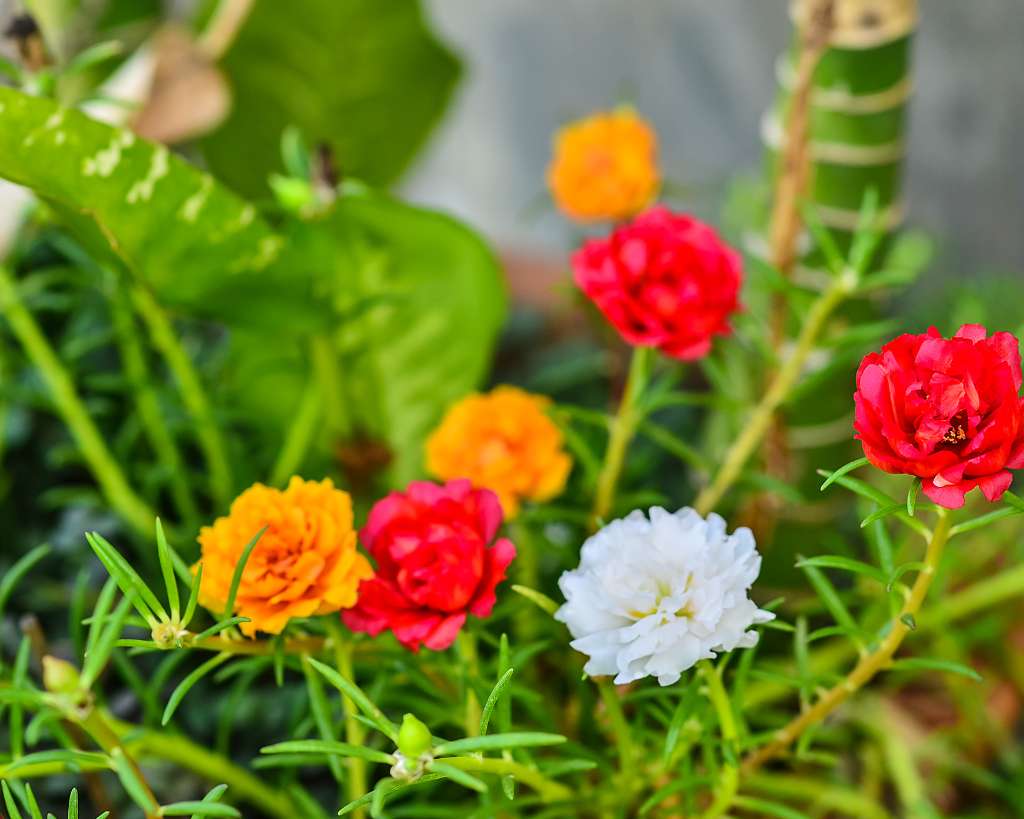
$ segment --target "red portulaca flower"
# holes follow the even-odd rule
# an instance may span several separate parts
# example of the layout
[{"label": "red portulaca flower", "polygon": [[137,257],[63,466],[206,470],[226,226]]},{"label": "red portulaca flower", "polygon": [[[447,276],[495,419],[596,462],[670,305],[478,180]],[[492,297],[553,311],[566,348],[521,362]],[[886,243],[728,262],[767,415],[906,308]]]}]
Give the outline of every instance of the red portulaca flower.
[{"label": "red portulaca flower", "polygon": [[713,336],[730,333],[729,318],[738,308],[738,295],[742,280],[740,255],[720,240],[713,228],[686,214],[675,214],[663,206],[653,207],[604,238],[588,240],[571,258],[576,283],[630,345],[656,347],[669,356],[687,361],[701,358],[709,352]]},{"label": "red portulaca flower", "polygon": [[1000,332],[988,337],[985,327],[965,324],[951,339],[944,339],[934,327],[922,335],[904,334],[862,360],[857,376],[855,429],[870,462],[886,472],[921,476],[925,495],[939,505],[952,509],[963,506],[966,493],[978,486],[989,501],[997,501],[1013,482],[1009,469],[1024,468],[1024,400],[1019,395],[1023,376],[1018,341],[1011,333]]},{"label": "red portulaca flower", "polygon": [[486,618],[496,602],[495,588],[505,577],[505,571],[517,552],[512,542],[504,538],[493,541],[503,521],[501,505],[496,495],[487,489],[474,489],[469,481],[460,479],[440,485],[429,482],[412,482],[405,492],[393,492],[375,504],[361,533],[362,542],[377,562],[377,575],[361,584],[356,605],[342,613],[347,627],[375,635],[389,628],[402,644],[416,652],[421,645],[433,650],[446,649],[454,640],[469,614]]}]

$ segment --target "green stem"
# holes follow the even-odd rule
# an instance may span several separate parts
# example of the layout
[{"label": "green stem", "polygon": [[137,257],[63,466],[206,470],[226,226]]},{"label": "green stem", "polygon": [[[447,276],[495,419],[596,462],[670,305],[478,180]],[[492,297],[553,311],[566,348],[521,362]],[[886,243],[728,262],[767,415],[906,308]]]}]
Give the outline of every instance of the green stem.
[{"label": "green stem", "polygon": [[[268,786],[250,772],[182,736],[140,729],[137,725],[120,722],[99,709],[95,709],[80,723],[106,752],[119,746],[131,760],[137,757],[156,758],[173,763],[202,776],[208,781],[227,784],[233,796],[247,802],[280,819],[294,819],[297,810],[290,800],[277,789]],[[50,776],[65,772],[74,773],[110,770],[110,765],[99,765],[88,762],[77,762],[72,771],[65,762],[47,762],[22,767],[9,774],[0,766],[0,778],[23,779]]]},{"label": "green stem", "polygon": [[319,385],[324,416],[328,431],[334,439],[346,435],[350,432],[344,390],[336,351],[329,337],[325,335],[314,337],[311,343],[311,357],[314,382]]},{"label": "green stem", "polygon": [[[109,721],[103,711],[92,706],[83,718],[76,720],[81,727],[85,730],[105,753],[112,755],[116,752],[121,753],[134,773],[136,779],[154,810],[159,806],[159,802],[149,786],[141,769],[138,765],[133,755],[123,744],[122,738]],[[157,814],[147,809],[146,815],[148,819]]]},{"label": "green stem", "polygon": [[215,61],[227,51],[244,23],[256,0],[220,0],[198,40],[199,47],[205,56]]},{"label": "green stem", "polygon": [[110,300],[114,328],[116,333],[126,376],[132,385],[134,398],[139,417],[153,451],[169,479],[171,495],[179,512],[190,531],[195,529],[198,521],[198,511],[187,479],[187,475],[177,446],[163,419],[155,389],[148,375],[148,369],[130,303],[123,289],[116,282]]},{"label": "green stem", "polygon": [[[330,618],[330,631],[335,653],[335,664],[340,675],[355,685],[352,645],[346,638],[340,623],[334,618]],[[365,760],[358,757],[349,757],[347,761],[349,775],[347,780],[349,801],[355,801],[367,792],[367,781]],[[346,740],[349,744],[361,747],[365,740],[365,730],[362,723],[356,718],[357,710],[353,701],[349,697],[342,695]],[[364,815],[361,808],[353,812],[356,819]]]},{"label": "green stem", "polygon": [[619,757],[620,770],[626,789],[627,797],[636,788],[635,771],[636,757],[633,744],[631,728],[625,715],[619,695],[611,679],[606,677],[594,678],[594,679],[611,722]]},{"label": "green stem", "polygon": [[889,819],[890,814],[869,797],[856,790],[827,785],[819,779],[795,777],[773,772],[769,775],[755,775],[744,780],[745,789],[767,795],[807,802],[813,807],[825,808],[863,819]]},{"label": "green stem", "polygon": [[722,682],[721,673],[708,661],[701,661],[700,671],[705,681],[708,698],[711,702],[719,722],[723,749],[723,764],[720,770],[718,780],[714,787],[712,803],[702,815],[702,819],[713,819],[724,815],[732,804],[738,790],[739,782],[739,769],[736,754],[738,735],[735,718],[730,700]]},{"label": "green stem", "polygon": [[209,470],[211,492],[219,509],[226,509],[233,497],[233,478],[225,444],[208,398],[193,364],[181,343],[168,316],[149,291],[139,285],[132,289],[132,299],[150,334],[154,345],[164,357],[178,384],[183,401],[196,426],[196,436]]},{"label": "green stem", "polygon": [[309,655],[316,656],[322,653],[326,646],[326,640],[321,637],[295,637],[286,640],[279,646],[275,640],[235,639],[219,635],[188,643],[189,648],[246,656],[272,656],[280,652],[290,655]]},{"label": "green stem", "polygon": [[873,651],[864,655],[844,679],[820,696],[816,703],[778,731],[772,741],[747,756],[742,765],[744,773],[754,772],[766,762],[780,755],[809,728],[817,724],[888,665],[910,630],[908,622],[913,623],[932,583],[949,535],[951,520],[943,509],[939,514],[939,518],[927,547],[923,565],[898,617],[893,620],[889,632]]},{"label": "green stem", "polygon": [[8,766],[0,766],[0,780],[19,780],[50,777],[65,774],[92,773],[98,771],[110,771],[112,766],[108,763],[97,763],[81,760],[73,763],[61,761],[53,762],[43,762],[27,765],[21,765],[12,771],[8,771]]},{"label": "green stem", "polygon": [[481,707],[472,683],[479,675],[479,667],[476,640],[475,634],[464,628],[457,637],[459,651],[463,665],[464,680],[465,714],[464,728],[465,736],[470,737],[478,736],[481,713]]},{"label": "green stem", "polygon": [[[540,575],[538,562],[537,545],[527,524],[518,518],[509,524],[510,534],[517,550],[514,564],[520,585],[539,591]],[[533,641],[537,635],[538,613],[534,606],[526,606],[515,619],[514,624],[518,638],[522,645],[526,645]],[[533,669],[532,663],[527,670]]]},{"label": "green stem", "polygon": [[158,758],[199,774],[209,782],[228,784],[231,795],[258,807],[262,811],[281,819],[293,819],[298,815],[296,807],[288,796],[279,789],[268,785],[248,771],[235,765],[225,758],[181,736],[150,731],[137,732],[136,726],[125,726],[123,733],[127,747],[140,756]]},{"label": "green stem", "polygon": [[507,759],[467,757],[450,757],[439,760],[450,766],[469,772],[489,773],[501,776],[508,775],[536,790],[544,802],[569,801],[574,797],[573,791],[567,787],[544,777],[540,772],[525,765]]},{"label": "green stem", "polygon": [[[942,606],[921,612],[917,619],[918,631],[924,634],[978,612],[1024,595],[1024,564],[980,581],[944,597]],[[808,664],[812,677],[827,674],[843,663],[848,662],[856,656],[856,649],[850,641],[843,639],[811,653]],[[763,708],[771,703],[784,698],[792,692],[792,688],[784,683],[763,680],[752,682],[746,690],[743,706],[745,710]],[[792,666],[782,669],[783,676],[795,672]]]},{"label": "green stem", "polygon": [[637,402],[646,385],[653,353],[651,348],[637,346],[633,351],[626,382],[616,415],[610,422],[609,439],[603,464],[598,476],[592,513],[592,525],[595,529],[603,523],[613,509],[616,487],[623,468],[627,448],[643,415],[637,410]]},{"label": "green stem", "polygon": [[715,477],[698,495],[693,505],[700,515],[708,515],[739,477],[746,462],[757,448],[771,424],[776,411],[796,384],[811,353],[831,314],[856,287],[857,277],[853,270],[833,279],[830,285],[813,304],[799,335],[794,349],[774,378],[740,434],[729,448]]},{"label": "green stem", "polygon": [[321,391],[316,379],[311,376],[302,396],[299,407],[288,430],[280,452],[272,469],[270,482],[272,486],[281,486],[300,469],[315,435],[321,416]]},{"label": "green stem", "polygon": [[64,421],[109,504],[131,526],[144,537],[150,537],[156,514],[131,487],[76,390],[70,376],[29,311],[21,300],[16,283],[5,268],[0,267],[0,305],[15,336],[34,365],[40,372],[49,389],[56,408]]}]

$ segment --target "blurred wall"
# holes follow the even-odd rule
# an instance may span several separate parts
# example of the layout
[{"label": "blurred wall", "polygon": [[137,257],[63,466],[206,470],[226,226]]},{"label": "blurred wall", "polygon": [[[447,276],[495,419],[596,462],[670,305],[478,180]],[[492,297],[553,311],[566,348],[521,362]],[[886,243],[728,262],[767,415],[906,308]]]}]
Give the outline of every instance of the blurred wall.
[{"label": "blurred wall", "polygon": [[[791,34],[783,0],[425,0],[435,26],[467,62],[468,73],[449,116],[406,183],[406,190],[414,199],[449,208],[481,228],[503,247],[565,250],[570,235],[564,223],[543,204],[543,178],[552,133],[563,121],[627,99],[657,125],[667,177],[688,187],[697,211],[715,217],[727,178],[737,170],[756,171],[760,155],[758,123],[774,92],[774,61]],[[1024,271],[1024,152],[1019,147],[1024,126],[1024,19],[1019,0],[921,0],[922,20],[916,47],[916,89],[912,115],[908,191],[910,223],[934,233],[942,253],[933,273],[961,274],[990,270]]]},{"label": "blurred wall", "polygon": [[[694,209],[714,219],[728,178],[738,170],[756,172],[760,155],[757,126],[774,90],[774,61],[791,36],[785,0],[423,0],[438,32],[464,57],[468,71],[451,111],[406,182],[406,192],[415,199],[452,210],[479,227],[503,247],[563,253],[570,239],[569,228],[545,205],[543,179],[552,132],[565,120],[626,100],[633,102],[659,128],[666,176],[687,187]],[[908,191],[910,223],[928,229],[941,244],[936,271],[956,275],[992,270],[1024,272],[1024,152],[1018,147],[1024,130],[1024,25],[1021,0],[921,0],[922,20],[916,47],[916,92],[912,112]],[[10,11],[14,0],[0,0],[0,20]]]}]

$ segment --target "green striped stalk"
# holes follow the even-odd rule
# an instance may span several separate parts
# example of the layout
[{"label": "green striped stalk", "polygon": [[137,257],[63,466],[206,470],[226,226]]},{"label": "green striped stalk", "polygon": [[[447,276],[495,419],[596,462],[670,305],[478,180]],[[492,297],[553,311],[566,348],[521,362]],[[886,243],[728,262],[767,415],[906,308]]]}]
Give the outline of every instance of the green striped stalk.
[{"label": "green striped stalk", "polygon": [[[917,0],[792,0],[790,14],[795,26],[794,44],[778,61],[779,93],[762,123],[770,204],[762,238],[748,244],[748,250],[764,259],[785,277],[819,288],[824,287],[821,261],[805,240],[802,204],[807,201],[843,253],[847,250],[866,192],[874,189],[882,222],[894,233],[903,220],[902,177],[906,145],[906,112],[912,86],[910,75],[911,44],[917,17]],[[767,323],[767,343],[780,358],[800,328],[790,297],[754,286],[747,291],[748,309]],[[832,381],[784,411],[788,424],[812,425],[840,419],[848,408],[848,376]],[[733,392],[754,403],[774,373],[764,374],[764,363],[750,359],[748,350],[723,346],[722,368]],[[777,419],[762,444],[760,470],[774,479],[812,481],[794,462],[786,422]],[[781,502],[778,496],[757,495],[740,509],[739,518],[767,542],[771,539]],[[720,450],[746,422],[746,415],[718,413],[705,430],[711,457],[721,456]],[[813,463],[828,463],[830,458],[843,457],[845,441],[836,441],[829,450],[814,449]],[[872,315],[873,307],[849,304],[839,321]]]},{"label": "green striped stalk", "polygon": [[[819,217],[844,248],[851,236],[864,195],[870,189],[877,191],[883,223],[894,231],[903,221],[902,179],[906,144],[907,105],[911,92],[911,46],[917,19],[917,0],[793,0],[790,10],[797,31],[805,33],[824,14],[830,15],[827,43],[814,67],[807,119],[809,146],[809,181],[804,195],[814,206]],[[796,36],[793,47],[778,61],[779,97],[763,121],[762,133],[770,177],[777,184],[782,177],[780,159],[786,143],[786,129],[799,75],[801,52],[807,48],[806,36]]]}]

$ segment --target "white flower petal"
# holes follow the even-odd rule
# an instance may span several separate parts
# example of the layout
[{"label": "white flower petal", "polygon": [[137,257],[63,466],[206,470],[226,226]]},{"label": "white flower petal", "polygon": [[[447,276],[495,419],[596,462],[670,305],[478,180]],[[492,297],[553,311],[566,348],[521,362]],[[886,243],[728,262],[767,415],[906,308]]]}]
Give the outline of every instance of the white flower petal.
[{"label": "white flower petal", "polygon": [[558,585],[566,600],[554,616],[566,625],[574,638],[572,648],[590,656],[584,670],[591,675],[615,675],[614,683],[623,684],[654,675],[662,686],[674,684],[685,670],[718,652],[756,645],[758,634],[749,627],[773,619],[773,613],[758,609],[746,594],[760,572],[761,561],[751,530],[741,527],[729,536],[725,520],[713,514],[704,519],[688,507],[672,513],[655,506],[646,515],[639,509],[605,527],[583,543],[579,568],[563,573]]}]

